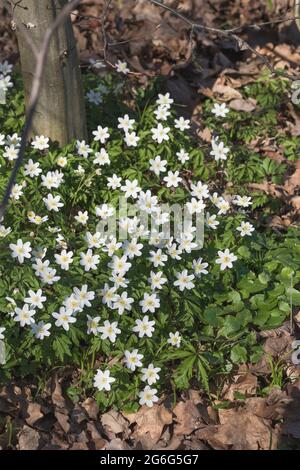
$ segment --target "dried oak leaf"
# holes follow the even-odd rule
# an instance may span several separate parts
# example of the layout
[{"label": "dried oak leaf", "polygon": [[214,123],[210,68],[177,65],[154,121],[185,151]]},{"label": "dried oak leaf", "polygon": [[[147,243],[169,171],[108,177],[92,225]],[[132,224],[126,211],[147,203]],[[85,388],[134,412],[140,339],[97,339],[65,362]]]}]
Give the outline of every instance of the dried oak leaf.
[{"label": "dried oak leaf", "polygon": [[134,436],[137,440],[140,438],[144,437],[146,433],[148,433],[153,443],[157,443],[159,440],[163,431],[164,427],[172,423],[172,413],[162,404],[160,405],[155,405],[151,408],[147,408],[146,406],[142,406],[138,412],[133,414],[125,415],[131,424],[136,422],[137,426],[134,432]]},{"label": "dried oak leaf", "polygon": [[256,107],[256,102],[255,100],[250,98],[248,99],[244,99],[240,98],[242,99],[232,99],[234,100],[230,101],[229,106],[230,108],[236,111],[248,112],[252,112]]},{"label": "dried oak leaf", "polygon": [[105,449],[106,450],[130,450],[130,448],[126,441],[120,439],[120,438],[119,438],[112,439],[112,440],[106,444]]},{"label": "dried oak leaf", "polygon": [[232,87],[224,84],[224,77],[220,77],[214,84],[212,90],[212,91],[215,96],[219,96],[225,101],[229,101],[234,99],[241,100],[242,100],[242,96],[240,92]]},{"label": "dried oak leaf", "polygon": [[40,440],[40,436],[39,432],[35,430],[30,427],[25,425],[22,429],[19,435],[18,442],[20,451],[21,450],[36,450],[39,448]]},{"label": "dried oak leaf", "polygon": [[56,407],[66,409],[67,405],[66,401],[62,394],[62,388],[57,376],[55,375],[52,380],[52,386],[53,390],[51,395],[53,403]]},{"label": "dried oak leaf", "polygon": [[219,410],[220,425],[212,426],[208,426],[198,430],[195,435],[200,439],[207,441],[214,449],[235,450],[265,450],[277,448],[277,440],[278,436],[276,431],[271,428],[269,421],[258,417],[246,409],[230,409],[226,410]]},{"label": "dried oak leaf", "polygon": [[82,406],[85,410],[87,414],[90,419],[97,420],[99,411],[99,408],[96,402],[93,398],[89,397],[82,403]]},{"label": "dried oak leaf", "polygon": [[26,407],[27,408],[23,410],[23,415],[25,420],[29,426],[34,426],[36,422],[40,419],[44,417],[44,414],[42,413],[41,406],[40,404],[33,402],[35,403],[28,403]]},{"label": "dried oak leaf", "polygon": [[178,436],[185,436],[190,434],[197,429],[203,426],[203,422],[200,411],[194,403],[190,400],[186,401],[187,402],[182,401],[178,402],[172,412],[176,415],[176,422],[174,430],[174,434]]},{"label": "dried oak leaf", "polygon": [[101,422],[103,426],[106,433],[106,434],[110,435],[111,434],[115,435],[116,434],[123,433],[128,430],[128,423],[125,419],[120,413],[115,410],[111,410],[101,416]]},{"label": "dried oak leaf", "polygon": [[59,411],[55,411],[55,413],[54,413],[57,420],[62,429],[66,434],[70,431],[70,427],[69,416],[66,414]]},{"label": "dried oak leaf", "polygon": [[224,387],[223,393],[224,392],[223,398],[229,400],[233,401],[236,397],[236,391],[246,396],[255,394],[257,387],[257,377],[250,373],[246,373],[244,374],[239,374],[234,377],[234,383]]}]

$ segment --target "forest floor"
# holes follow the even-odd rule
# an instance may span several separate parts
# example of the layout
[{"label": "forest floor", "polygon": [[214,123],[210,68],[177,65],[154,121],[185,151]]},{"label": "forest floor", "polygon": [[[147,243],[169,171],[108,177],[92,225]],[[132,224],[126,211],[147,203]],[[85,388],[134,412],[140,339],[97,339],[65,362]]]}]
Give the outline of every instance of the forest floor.
[{"label": "forest floor", "polygon": [[[0,389],[0,448],[35,449],[253,449],[300,448],[300,368],[291,365],[287,354],[295,337],[295,326],[287,322],[281,328],[264,332],[259,339],[264,345],[265,355],[258,364],[242,365],[224,385],[221,398],[213,395],[210,400],[199,390],[188,390],[174,406],[171,397],[166,397],[152,408],[128,415],[112,410],[102,415],[92,397],[72,403],[64,392],[72,381],[74,370],[66,368],[50,377],[44,390],[40,391],[37,383],[18,381]],[[208,27],[225,28],[241,27],[237,34],[259,53],[254,55],[248,48],[240,52],[233,37],[197,30],[190,36],[190,27],[177,17],[146,0],[110,2],[105,19],[105,42],[101,26],[105,2],[85,0],[73,20],[83,69],[90,65],[90,59],[103,61],[103,49],[110,64],[121,58],[128,63],[132,74],[133,86],[144,86],[155,76],[164,76],[164,85],[176,101],[185,105],[184,111],[193,121],[196,133],[207,141],[211,138],[201,124],[201,102],[206,96],[230,99],[234,90],[255,80],[267,62],[270,69],[282,68],[297,80],[300,68],[300,35],[294,23],[286,22],[257,28],[250,25],[268,22],[275,18],[293,16],[293,11],[288,9],[288,0],[276,1],[272,12],[267,8],[267,2],[243,0],[218,0],[213,2],[197,0],[178,0],[165,2],[188,17]],[[275,230],[281,230],[293,223],[299,207],[299,161],[291,162],[296,180],[288,198],[294,197],[293,206],[285,203],[286,210],[270,221]],[[0,58],[16,63],[18,56],[14,33],[10,28],[9,15],[0,10]],[[277,161],[284,158],[281,148],[274,148],[270,142],[258,142],[263,154]],[[291,107],[289,125],[293,135],[300,136],[300,117]],[[267,183],[260,188],[281,198],[283,191]],[[270,389],[267,394],[261,394],[262,384]],[[96,73],[105,74],[107,63]],[[248,103],[242,102],[238,104],[242,109]]]}]

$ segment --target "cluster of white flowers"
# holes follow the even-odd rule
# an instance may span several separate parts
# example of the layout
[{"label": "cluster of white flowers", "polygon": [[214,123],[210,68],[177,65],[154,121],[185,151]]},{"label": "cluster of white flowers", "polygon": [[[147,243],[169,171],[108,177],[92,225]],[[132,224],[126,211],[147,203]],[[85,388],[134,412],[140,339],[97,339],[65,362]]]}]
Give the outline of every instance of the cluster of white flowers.
[{"label": "cluster of white flowers", "polygon": [[[83,231],[84,247],[78,250],[70,246],[60,232],[63,227],[46,227],[55,239],[56,253],[50,258],[45,247],[34,247],[34,242],[19,238],[9,245],[12,257],[19,263],[30,263],[40,286],[37,290],[30,289],[20,306],[16,304],[12,313],[13,318],[22,328],[28,325],[37,339],[42,340],[50,335],[54,325],[66,331],[77,321],[79,314],[85,318],[87,334],[97,336],[114,344],[122,332],[118,319],[133,311],[142,313],[135,320],[131,330],[139,340],[152,337],[157,327],[155,314],[161,307],[160,293],[170,282],[180,292],[195,289],[197,280],[209,273],[209,263],[197,255],[192,261],[192,266],[175,272],[174,279],[169,281],[168,260],[178,261],[199,248],[195,239],[196,228],[190,222],[177,237],[170,236],[166,238],[159,227],[169,220],[169,214],[160,207],[158,197],[148,189],[143,191],[137,179],[123,181],[116,173],[107,177],[107,189],[117,191],[128,199],[133,200],[139,210],[152,217],[155,227],[151,234],[138,217],[121,217],[118,221],[120,229],[127,231],[128,240],[120,241],[111,236],[104,236],[94,228],[97,222],[107,220],[114,212],[115,208],[107,203],[92,206],[70,214],[70,221],[80,225],[80,231]],[[62,157],[56,164],[61,168],[43,172],[41,164],[30,159],[24,164],[23,183],[16,185],[13,193],[16,200],[21,199],[27,179],[36,180],[40,186],[47,190],[40,207],[41,213],[36,215],[32,210],[27,215],[30,222],[36,225],[47,224],[52,212],[60,213],[67,204],[60,191],[64,181],[64,169],[67,164],[67,157]],[[211,194],[208,185],[200,181],[192,181],[189,188],[189,199],[185,206],[190,215],[203,213],[209,205],[211,211],[216,210],[216,214],[206,211],[205,224],[211,230],[216,230],[219,224],[218,217],[234,210],[235,205],[246,209],[251,203],[251,197],[237,195],[230,200],[215,193]],[[43,310],[47,300],[49,287],[58,282],[74,265],[83,278],[89,272],[98,272],[100,261],[108,259],[105,269],[109,280],[97,290],[89,290],[87,282],[73,289],[47,321],[37,320],[38,310]],[[140,395],[140,403],[151,407],[158,399],[157,390],[150,387],[159,380],[160,368],[151,363],[144,365],[144,356],[136,348],[124,352],[124,365],[132,372],[140,370],[141,380],[148,383]],[[110,166],[109,150],[106,145],[111,135],[110,129],[99,125],[93,133],[94,144],[93,149],[86,141],[76,141],[76,151],[79,158],[88,159],[96,166]],[[169,140],[171,128],[162,124],[171,117],[170,109],[173,100],[168,93],[157,97],[155,113],[157,125],[151,129],[151,136],[156,145]],[[168,188],[184,186],[181,171],[168,170],[168,161],[157,155],[149,160],[149,170],[160,179],[160,184]],[[130,271],[140,256],[146,259],[149,267],[148,284],[140,298],[130,297],[128,291],[130,284]],[[135,130],[136,121],[127,114],[118,118],[117,128],[123,132],[125,146],[136,148],[141,138]],[[20,139],[17,135],[9,136],[0,135],[0,145],[4,146],[3,158],[13,161],[17,156]],[[99,370],[94,377],[94,386],[99,390],[109,391],[116,379],[110,376],[110,369]],[[221,270],[230,269],[238,257],[226,249],[219,252],[215,263],[219,265]],[[101,320],[101,313],[93,317],[83,311],[92,305],[99,298],[106,310],[111,313],[112,320]],[[32,149],[42,153],[49,148],[49,138],[38,135],[31,143]],[[214,140],[212,153],[216,160],[225,159],[228,151],[222,142]],[[173,127],[180,133],[190,128],[190,121],[182,116],[174,120]],[[165,342],[179,349],[182,339],[180,332],[172,330]],[[237,229],[241,237],[250,236],[255,228],[245,220]],[[189,153],[181,147],[174,158],[184,165],[189,159]],[[99,104],[105,91],[99,89],[99,96],[89,92],[89,101]],[[0,237],[8,236],[13,229],[0,224]],[[127,64],[119,62],[117,68],[119,72],[128,73]],[[226,115],[226,109],[222,106],[214,111],[216,115]],[[78,164],[77,172],[84,175],[84,169]],[[3,339],[4,328],[0,328],[0,339]],[[7,73],[2,63],[2,74]]]},{"label": "cluster of white flowers", "polygon": [[0,63],[0,104],[5,104],[6,94],[9,89],[13,87],[13,83],[12,81],[11,74],[13,67],[13,66],[6,61]]}]

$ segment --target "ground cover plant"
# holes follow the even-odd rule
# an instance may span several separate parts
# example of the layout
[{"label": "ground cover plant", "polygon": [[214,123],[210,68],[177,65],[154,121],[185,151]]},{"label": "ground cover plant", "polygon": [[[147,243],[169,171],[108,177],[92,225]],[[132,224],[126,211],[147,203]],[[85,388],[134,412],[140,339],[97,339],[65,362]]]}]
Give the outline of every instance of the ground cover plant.
[{"label": "ground cover plant", "polygon": [[[266,227],[265,220],[279,209],[277,200],[259,191],[250,192],[249,184],[264,181],[280,185],[287,167],[267,158],[263,159],[247,144],[256,136],[267,135],[284,143],[291,161],[296,158],[297,140],[289,148],[283,136],[275,134],[276,110],[289,92],[289,83],[284,79],[274,79],[266,72],[254,83],[242,89],[243,97],[257,100],[256,112],[231,110],[225,104],[208,98],[204,103],[202,121],[212,135],[211,141],[202,145],[194,138],[191,121],[183,116],[170,94],[164,92],[161,82],[154,81],[146,90],[137,92],[130,101],[126,82],[127,64],[120,62],[116,72],[103,79],[87,74],[85,78],[86,97],[88,104],[89,141],[77,141],[61,149],[45,136],[36,136],[28,145],[25,161],[13,191],[9,208],[0,228],[1,243],[0,258],[0,339],[5,343],[5,361],[0,370],[1,381],[8,380],[12,374],[23,377],[31,374],[38,377],[42,385],[48,372],[65,365],[79,367],[78,381],[67,392],[74,401],[81,395],[94,396],[102,410],[114,406],[122,410],[133,411],[144,404],[150,407],[166,393],[172,393],[175,402],[177,392],[195,385],[202,388],[210,395],[211,381],[220,382],[240,364],[259,361],[263,350],[257,339],[258,332],[278,327],[291,316],[293,307],[300,305],[300,252],[298,227],[292,227],[283,235]],[[24,119],[22,84],[17,71],[12,75],[10,64],[2,63],[0,84],[7,90],[7,103],[0,106],[0,188],[3,193],[18,150],[19,135]],[[163,236],[162,225],[170,220],[172,226],[176,224],[162,204],[179,204],[194,219],[176,235]],[[100,233],[99,224],[115,214],[118,228],[128,232],[126,240]],[[152,232],[136,214],[118,213],[120,196],[142,213],[152,218]],[[195,219],[202,216],[205,224],[203,246],[197,244]]]}]

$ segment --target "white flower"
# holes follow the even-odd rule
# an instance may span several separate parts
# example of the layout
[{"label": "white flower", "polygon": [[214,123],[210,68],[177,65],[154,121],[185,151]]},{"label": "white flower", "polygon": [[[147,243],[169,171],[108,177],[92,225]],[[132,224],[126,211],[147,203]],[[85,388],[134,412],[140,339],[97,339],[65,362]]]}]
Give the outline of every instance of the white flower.
[{"label": "white flower", "polygon": [[14,258],[18,258],[19,263],[23,263],[24,262],[24,258],[31,258],[31,252],[32,250],[30,242],[25,242],[24,244],[21,239],[17,239],[17,244],[10,244],[9,247],[12,251],[12,257]]},{"label": "white flower", "polygon": [[111,323],[107,320],[104,321],[104,326],[99,327],[98,330],[101,334],[102,332],[101,339],[104,340],[108,338],[113,344],[116,340],[116,336],[121,333],[121,331],[118,327],[117,328],[118,324],[117,322],[113,322]]},{"label": "white flower", "polygon": [[76,312],[80,312],[82,311],[81,304],[80,300],[74,295],[74,293],[64,299],[63,304],[65,308],[66,306],[66,310],[69,310],[72,314]]},{"label": "white flower", "polygon": [[179,161],[183,164],[187,161],[188,161],[190,157],[189,156],[189,155],[184,149],[180,149],[180,151],[176,153],[176,157],[177,156]]},{"label": "white flower", "polygon": [[48,193],[47,198],[43,198],[43,200],[46,206],[49,211],[53,210],[55,212],[59,212],[59,209],[65,205],[59,200],[61,199],[59,195],[53,197],[52,194]]},{"label": "white flower", "polygon": [[8,62],[6,59],[4,62],[0,63],[0,73],[4,75],[10,75],[12,71],[13,67],[13,65],[8,63]]},{"label": "white flower", "polygon": [[197,249],[198,246],[197,243],[193,242],[193,235],[191,236],[192,235],[185,233],[187,234],[182,234],[181,238],[179,240],[179,249],[188,253],[192,253],[190,252],[194,249]]},{"label": "white flower", "polygon": [[131,305],[134,301],[134,299],[129,297],[128,298],[127,292],[124,292],[120,295],[116,295],[116,299],[113,305],[113,309],[117,309],[118,310],[118,314],[121,315],[123,314],[125,310],[130,311],[131,311],[132,307],[132,305]]},{"label": "white flower", "polygon": [[91,316],[87,315],[87,334],[91,334],[92,332],[95,336],[99,332],[99,328],[98,323],[99,325],[100,318],[99,316],[92,318]]},{"label": "white flower", "polygon": [[237,260],[237,257],[232,253],[230,253],[229,249],[225,249],[225,250],[223,253],[222,251],[218,251],[218,255],[219,257],[220,258],[216,259],[216,263],[221,265],[221,270],[225,270],[227,268],[232,268],[233,266],[233,264],[232,263]]},{"label": "white flower", "polygon": [[175,101],[171,98],[170,97],[170,93],[166,93],[165,95],[160,94],[158,95],[158,99],[156,101],[157,104],[161,106],[162,105],[168,108],[170,107],[170,105]]},{"label": "white flower", "polygon": [[67,309],[64,307],[60,307],[59,312],[60,313],[54,312],[53,311],[52,315],[56,320],[55,324],[58,328],[62,326],[65,331],[69,331],[70,326],[69,325],[76,322],[76,318],[72,316],[72,311]]},{"label": "white flower", "polygon": [[89,90],[86,95],[87,100],[91,103],[98,105],[102,103],[102,96],[100,92],[92,90]]},{"label": "white flower", "polygon": [[224,215],[230,210],[230,206],[229,202],[222,198],[219,198],[219,200],[216,204],[217,208],[219,209],[218,214],[219,215]]},{"label": "white flower", "polygon": [[187,270],[185,269],[181,272],[177,272],[176,275],[177,280],[174,282],[174,286],[178,286],[180,291],[182,291],[185,289],[190,290],[194,288],[195,286],[193,282],[192,281],[195,277],[193,274],[189,275]]},{"label": "white flower", "polygon": [[24,299],[24,302],[29,304],[33,307],[41,309],[43,308],[43,304],[47,299],[47,297],[42,295],[42,291],[43,290],[39,289],[35,292],[33,290],[29,290],[28,293],[28,297]]},{"label": "white flower", "polygon": [[42,175],[41,176],[42,181],[41,185],[47,188],[48,189],[54,188],[58,188],[63,181],[63,173],[62,173],[57,170],[53,172],[51,171],[47,172],[46,176]]},{"label": "white flower", "polygon": [[205,275],[209,273],[208,272],[206,269],[206,268],[208,265],[208,263],[202,261],[202,258],[197,259],[199,260],[193,260],[193,268],[196,276],[199,277],[203,274]]},{"label": "white flower", "polygon": [[195,213],[199,214],[199,213],[203,212],[203,211],[206,206],[201,199],[192,198],[190,202],[186,203],[186,208],[187,206],[188,211],[191,215]]},{"label": "white flower", "polygon": [[11,135],[8,135],[6,139],[6,143],[9,145],[12,145],[18,147],[21,141],[21,137],[19,137],[17,133],[15,133]]},{"label": "white flower", "polygon": [[40,275],[43,282],[47,284],[51,285],[60,280],[60,276],[56,276],[56,270],[51,268],[46,268]]},{"label": "white flower", "polygon": [[126,133],[133,128],[135,121],[134,119],[130,119],[128,114],[126,114],[122,117],[119,117],[118,120],[119,123],[117,127],[120,129],[121,129]]},{"label": "white flower", "polygon": [[[94,58],[90,58],[89,61],[90,65],[91,63],[90,67],[94,68],[98,70],[100,70],[106,67],[106,66],[103,61],[97,59],[95,60]],[[104,91],[102,90],[101,90],[102,92]],[[100,89],[100,86],[99,87]],[[102,86],[101,87],[102,89]]]},{"label": "white flower", "polygon": [[142,308],[142,312],[145,313],[149,311],[152,313],[154,313],[156,309],[160,307],[160,301],[156,294],[154,293],[150,294],[146,293],[144,293],[144,297],[143,300],[140,301],[139,304]]},{"label": "white flower", "polygon": [[19,199],[23,194],[23,190],[22,192],[23,187],[22,185],[16,184],[15,184],[12,189],[11,194],[11,198],[15,200],[19,200]]},{"label": "white flower", "polygon": [[93,161],[94,164],[98,164],[101,166],[105,165],[106,164],[110,164],[110,161],[109,156],[107,152],[104,148],[101,148],[100,151],[95,153],[95,158]]},{"label": "white flower", "polygon": [[115,382],[116,378],[110,377],[110,371],[106,369],[103,373],[100,369],[98,369],[96,374],[94,377],[94,384],[93,382],[94,387],[98,389],[100,391],[104,390],[106,391],[110,391],[111,389],[111,384]]},{"label": "white flower", "polygon": [[126,61],[122,61],[118,60],[116,64],[115,63],[117,72],[122,73],[126,75],[128,74],[130,70],[129,69],[127,66],[127,65]]},{"label": "white flower", "polygon": [[38,167],[41,165],[37,162],[34,163],[32,159],[29,159],[28,163],[24,165],[24,175],[32,178],[38,176],[42,171],[42,169]]},{"label": "white flower", "polygon": [[0,327],[0,340],[3,340],[4,338],[3,332],[7,329],[4,327]]},{"label": "white flower", "polygon": [[129,262],[127,262],[127,257],[128,256],[124,255],[121,257],[114,255],[111,262],[108,265],[113,271],[114,272],[118,274],[122,274],[124,275],[130,268],[132,264]]},{"label": "white flower", "polygon": [[216,220],[216,215],[212,215],[208,213],[207,212],[206,218],[206,222],[207,226],[215,230],[219,224],[219,222],[220,221]]},{"label": "white flower", "polygon": [[177,247],[176,243],[175,243],[168,245],[168,253],[171,258],[176,260],[180,260],[181,258],[182,250],[178,247]]},{"label": "white flower", "polygon": [[0,238],[3,238],[10,234],[12,230],[11,227],[7,227],[7,229],[5,226],[0,224]]},{"label": "white flower", "polygon": [[153,140],[159,143],[161,143],[164,141],[168,141],[169,139],[168,133],[170,132],[170,128],[168,127],[163,127],[161,123],[160,122],[157,126],[157,128],[153,128],[151,129],[152,135]]},{"label": "white flower", "polygon": [[100,259],[99,255],[93,255],[93,251],[90,249],[88,249],[86,253],[81,252],[80,255],[81,259],[80,261],[80,265],[84,267],[86,272],[87,271],[91,270],[96,270],[98,265],[100,261]]},{"label": "white flower", "polygon": [[97,216],[103,219],[104,220],[106,220],[114,214],[114,207],[106,204],[101,205],[103,206],[96,206],[95,209],[96,216]]},{"label": "white flower", "polygon": [[114,285],[116,288],[117,289],[120,287],[126,288],[129,282],[129,280],[122,275],[114,273],[113,272],[111,276],[109,279]]},{"label": "white flower", "polygon": [[233,203],[241,207],[246,207],[251,206],[252,202],[251,201],[251,197],[243,196],[241,196],[237,195],[235,199],[234,198]]},{"label": "white flower", "polygon": [[183,119],[185,118],[181,116],[179,119],[176,119],[174,120],[175,124],[175,128],[177,128],[181,131],[183,131],[190,128],[190,120],[188,119]]},{"label": "white flower", "polygon": [[131,352],[127,350],[125,352],[125,360],[126,366],[132,371],[136,371],[134,370],[138,367],[142,367],[142,365],[141,358],[142,360],[144,356],[142,354],[138,354],[138,350],[136,349],[135,349]]},{"label": "white flower", "polygon": [[158,397],[157,396],[156,397],[157,389],[151,389],[149,385],[147,385],[144,389],[144,390],[139,393],[139,399],[140,397],[139,403],[140,405],[144,405],[145,403],[149,408],[153,407],[153,404],[158,401]]},{"label": "white flower", "polygon": [[127,179],[125,182],[125,185],[121,187],[121,189],[124,193],[125,191],[125,196],[126,198],[133,197],[134,199],[137,198],[138,194],[141,190],[142,189],[138,186],[138,182],[135,178],[133,181],[131,181]]},{"label": "white flower", "polygon": [[0,74],[0,91],[1,89],[4,93],[8,91],[8,89],[13,87],[13,84],[11,80],[11,76],[7,75],[7,76]]},{"label": "white flower", "polygon": [[113,303],[117,301],[118,300],[118,296],[116,293],[116,288],[115,286],[111,287],[106,283],[105,283],[104,287],[101,291],[102,299],[102,303],[107,305],[109,308],[113,308]]},{"label": "white flower", "polygon": [[216,103],[215,102],[214,106],[211,111],[217,117],[226,117],[226,115],[229,111],[230,110],[226,107],[225,103],[220,104]]},{"label": "white flower", "polygon": [[14,321],[19,322],[21,327],[25,327],[23,326],[28,325],[35,323],[35,319],[33,318],[36,312],[32,309],[29,309],[29,305],[27,304],[23,304],[25,305],[21,309],[17,307],[15,309],[15,314]]},{"label": "white flower", "polygon": [[108,184],[107,182],[107,187],[112,189],[114,190],[120,187],[121,185],[121,177],[119,177],[115,174],[112,175],[114,176],[107,178]]},{"label": "white flower", "polygon": [[230,149],[227,147],[225,147],[223,142],[219,142],[218,140],[212,140],[211,145],[212,145],[212,149],[210,153],[210,155],[214,156],[215,160],[217,161],[222,160],[226,160],[227,158],[227,153],[228,153]]},{"label": "white flower", "polygon": [[94,140],[96,141],[100,141],[102,145],[103,144],[104,144],[110,136],[109,132],[108,131],[108,127],[103,127],[99,125],[96,130],[92,132],[94,136]]},{"label": "white flower", "polygon": [[103,237],[101,232],[95,232],[93,235],[90,231],[86,232],[85,238],[87,242],[88,246],[88,248],[100,248],[105,242],[105,237]]},{"label": "white flower", "polygon": [[239,231],[242,237],[247,236],[251,236],[252,232],[255,230],[253,226],[253,225],[248,222],[246,222],[242,221],[240,226],[238,228],[237,226],[237,231]]},{"label": "white flower", "polygon": [[162,251],[163,250],[159,249],[155,252],[156,251],[150,251],[150,257],[149,259],[153,264],[155,268],[159,266],[163,266],[165,265],[165,261],[167,261],[168,257],[166,254],[162,253]]},{"label": "white flower", "polygon": [[71,251],[67,252],[66,250],[62,250],[60,254],[56,254],[54,255],[55,257],[56,263],[60,265],[61,269],[65,270],[69,270],[69,266],[73,261],[73,251]]},{"label": "white flower", "polygon": [[19,152],[19,148],[14,146],[15,145],[11,145],[9,146],[5,146],[5,152],[3,153],[3,157],[8,159],[10,161],[16,160],[18,157]]},{"label": "white flower", "polygon": [[171,187],[178,187],[179,183],[180,181],[181,183],[182,179],[183,178],[179,177],[179,171],[171,172],[173,171],[168,171],[168,176],[166,176],[162,179],[168,184],[166,184],[168,188]]},{"label": "white flower", "polygon": [[176,346],[178,349],[180,346],[181,340],[182,338],[177,330],[175,333],[169,333],[169,338],[167,342],[173,346]]},{"label": "white flower", "polygon": [[149,317],[147,316],[148,315],[144,316],[142,320],[138,319],[135,320],[135,325],[132,330],[133,331],[137,333],[138,333],[139,338],[143,338],[146,334],[147,337],[152,337],[152,333],[153,333],[155,329],[154,329],[153,325],[155,325],[155,321],[149,321]]},{"label": "white flower", "polygon": [[85,174],[85,172],[84,168],[80,165],[78,165],[77,169],[74,170],[74,174],[75,173],[79,175],[81,175]]},{"label": "white flower", "polygon": [[49,148],[49,143],[48,145],[49,140],[50,139],[42,135],[40,136],[36,136],[34,140],[32,142],[32,147],[37,150],[43,150]]},{"label": "white flower", "polygon": [[161,370],[161,368],[157,367],[156,369],[152,363],[150,364],[149,364],[148,368],[142,368],[141,372],[142,372],[143,376],[142,374],[141,380],[145,382],[148,382],[148,385],[151,385],[155,383],[159,380],[159,376],[158,374]]},{"label": "white flower", "polygon": [[107,243],[106,241],[106,246],[103,247],[103,251],[108,253],[109,256],[113,256],[113,255],[122,245],[122,243],[121,242],[117,242],[116,238],[112,237],[111,237]]},{"label": "white flower", "polygon": [[0,146],[4,146],[5,144],[6,139],[5,141],[5,135],[4,134],[0,134]]},{"label": "white flower", "polygon": [[81,225],[86,225],[89,218],[88,213],[86,210],[85,212],[79,211],[77,215],[75,216],[75,220],[79,223],[83,224]]},{"label": "white flower", "polygon": [[209,197],[209,195],[208,186],[200,181],[198,181],[197,184],[191,184],[191,191],[192,189],[191,195],[199,199],[204,199]]},{"label": "white flower", "polygon": [[81,141],[77,140],[76,144],[77,148],[77,151],[79,155],[85,157],[83,158],[87,158],[92,151],[94,151],[88,146],[90,145],[86,144],[85,140]]},{"label": "white flower", "polygon": [[149,160],[150,164],[150,171],[154,172],[158,177],[161,172],[165,172],[166,170],[167,160],[161,160],[161,158],[159,155],[154,158],[156,159],[151,159]]},{"label": "white flower", "polygon": [[46,324],[42,321],[41,321],[36,324],[33,324],[31,328],[32,328],[32,331],[36,338],[42,340],[46,337],[49,337],[50,335],[50,331],[49,331],[52,325],[50,324],[52,323],[46,323]]},{"label": "white flower", "polygon": [[163,272],[160,271],[156,273],[152,271],[150,273],[150,278],[148,278],[148,282],[152,283],[151,284],[151,288],[152,290],[159,289],[159,290],[162,289],[163,283],[164,285],[167,281],[167,278],[163,277]]},{"label": "white flower", "polygon": [[128,147],[136,147],[138,142],[140,139],[136,134],[136,132],[132,132],[130,133],[126,132],[125,135],[125,142]]},{"label": "white flower", "polygon": [[151,192],[152,191],[148,190],[146,192],[142,191],[140,192],[139,196],[138,203],[140,210],[144,211],[148,214],[150,214],[154,212],[157,212],[157,208],[158,200],[157,196],[152,196]]},{"label": "white flower", "polygon": [[142,243],[138,243],[137,238],[132,238],[129,242],[127,239],[124,243],[123,247],[124,249],[124,255],[128,257],[129,259],[133,259],[134,257],[138,257],[142,255],[142,252],[140,251],[143,247],[143,245]]},{"label": "white flower", "polygon": [[78,299],[80,303],[80,307],[82,308],[86,306],[91,308],[91,300],[94,300],[95,296],[95,292],[93,291],[88,291],[88,287],[87,284],[85,284],[81,286],[81,290],[76,287],[73,288],[74,296]]},{"label": "white flower", "polygon": [[154,112],[155,115],[157,120],[166,121],[170,115],[171,114],[168,109],[168,107],[164,105],[160,105]]},{"label": "white flower", "polygon": [[32,265],[33,269],[35,270],[37,275],[40,275],[45,272],[48,267],[49,267],[50,261],[48,260],[42,261],[42,259],[38,257],[35,257],[34,262],[35,260],[35,264]]}]

